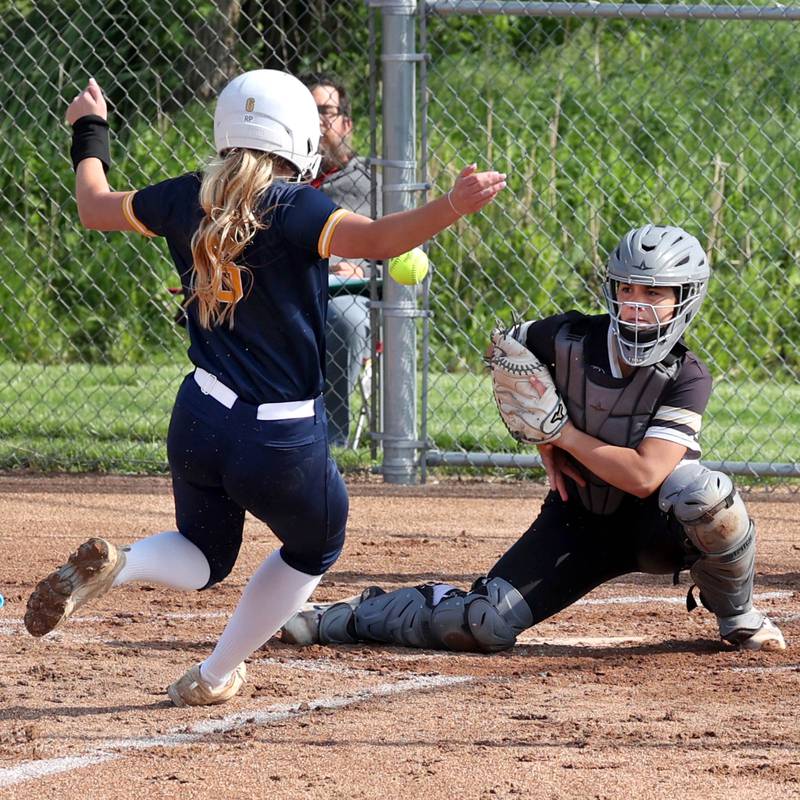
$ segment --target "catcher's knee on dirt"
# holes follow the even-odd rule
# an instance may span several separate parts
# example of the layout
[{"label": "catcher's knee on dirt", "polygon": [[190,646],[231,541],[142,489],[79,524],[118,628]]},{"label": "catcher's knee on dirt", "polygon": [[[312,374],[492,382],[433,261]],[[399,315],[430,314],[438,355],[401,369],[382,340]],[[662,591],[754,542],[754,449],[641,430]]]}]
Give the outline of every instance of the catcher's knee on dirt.
[{"label": "catcher's knee on dirt", "polygon": [[728,476],[695,463],[680,464],[668,477],[660,489],[659,502],[662,511],[671,511],[682,525],[689,540],[701,555],[691,568],[692,578],[700,589],[702,602],[719,618],[721,634],[725,637],[727,632],[751,625],[758,629],[762,616],[752,610],[752,597],[755,561],[755,527],[748,515],[742,500]]},{"label": "catcher's knee on dirt", "polygon": [[517,635],[533,624],[533,616],[523,597],[514,586],[502,578],[480,578],[469,592],[453,592],[448,594],[434,607],[431,622],[431,628],[434,635],[446,649],[460,651],[495,652],[511,648],[515,644]]}]

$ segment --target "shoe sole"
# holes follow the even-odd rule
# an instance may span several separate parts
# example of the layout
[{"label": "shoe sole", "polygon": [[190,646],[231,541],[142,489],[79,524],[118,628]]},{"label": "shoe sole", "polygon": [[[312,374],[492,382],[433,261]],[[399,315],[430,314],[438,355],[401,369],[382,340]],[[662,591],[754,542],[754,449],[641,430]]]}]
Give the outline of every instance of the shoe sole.
[{"label": "shoe sole", "polygon": [[182,708],[188,707],[181,697],[174,685],[170,685],[167,690],[168,695],[170,699],[174,706]]},{"label": "shoe sole", "polygon": [[107,541],[101,539],[93,538],[84,543],[72,554],[64,565],[38,583],[28,600],[24,623],[29,633],[36,637],[41,637],[52,631],[72,615],[77,606],[73,599],[76,590],[97,575],[98,572],[116,564],[118,557],[117,553],[112,554]]}]

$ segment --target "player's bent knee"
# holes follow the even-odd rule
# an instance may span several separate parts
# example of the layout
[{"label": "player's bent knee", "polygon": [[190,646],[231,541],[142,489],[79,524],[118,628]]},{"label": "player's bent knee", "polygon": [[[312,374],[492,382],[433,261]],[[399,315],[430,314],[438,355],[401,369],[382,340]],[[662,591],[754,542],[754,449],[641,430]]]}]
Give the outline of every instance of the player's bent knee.
[{"label": "player's bent knee", "polygon": [[443,599],[433,610],[431,628],[434,635],[448,649],[459,651],[495,652],[511,648],[515,644],[517,635],[533,624],[533,616],[523,597],[510,583],[499,577],[490,579],[480,578],[469,593],[453,593]]},{"label": "player's bent knee", "polygon": [[238,556],[239,547],[237,546],[235,551],[223,552],[219,552],[200,548],[208,561],[209,567],[209,578],[207,583],[200,590],[209,588],[223,581],[230,573],[234,566]]},{"label": "player's bent knee", "polygon": [[285,563],[294,569],[310,575],[321,575],[328,571],[338,559],[343,549],[344,540],[328,547],[322,551],[296,548],[285,545],[281,548],[281,556]]},{"label": "player's bent knee", "polygon": [[672,511],[677,519],[683,526],[690,540],[702,554],[722,554],[738,548],[750,533],[751,523],[745,507],[730,477],[720,472],[691,463],[679,465],[663,483],[659,495],[659,504],[663,511]]},{"label": "player's bent knee", "polygon": [[697,464],[679,465],[664,483],[658,499],[663,511],[672,511],[685,530],[687,537],[701,555],[691,567],[692,578],[699,588],[702,603],[719,617],[722,634],[727,619],[735,627],[752,616],[759,617],[752,610],[752,593],[755,565],[755,528],[730,477]]}]

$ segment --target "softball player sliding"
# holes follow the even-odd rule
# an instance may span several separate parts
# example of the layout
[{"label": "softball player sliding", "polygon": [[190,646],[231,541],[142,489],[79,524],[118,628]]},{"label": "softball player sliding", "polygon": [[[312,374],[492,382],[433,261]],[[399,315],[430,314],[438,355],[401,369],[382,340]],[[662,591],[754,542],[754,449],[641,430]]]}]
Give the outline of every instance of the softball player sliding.
[{"label": "softball player sliding", "polygon": [[[712,383],[707,368],[680,340],[699,310],[711,272],[700,242],[680,228],[649,225],[629,232],[612,252],[604,286],[608,315],[587,316],[574,311],[530,322],[493,336],[493,349],[511,365],[505,376],[493,365],[494,390],[501,389],[500,414],[521,440],[541,444],[542,456],[552,488],[530,528],[468,592],[439,582],[387,592],[371,586],[359,596],[335,603],[309,604],[290,619],[283,631],[284,640],[299,644],[374,641],[419,647],[491,652],[512,647],[519,633],[572,604],[600,584],[627,573],[676,574],[688,568],[704,605],[716,615],[721,639],[746,650],[782,650],[786,646],[781,630],[752,604],[756,544],[755,527],[729,476],[701,466],[698,436]],[[535,375],[540,388],[533,394],[519,375]],[[687,597],[688,608],[695,606],[691,587]]]},{"label": "softball player sliding", "polygon": [[186,295],[192,371],[180,385],[170,424],[167,444],[178,530],[159,533],[122,548],[96,537],[82,544],[64,565],[37,585],[28,602],[24,625],[34,637],[47,634],[89,601],[126,582],[143,581],[185,590],[206,589],[228,576],[240,550],[245,510],[267,524],[283,544],[256,569],[212,654],[167,688],[170,699],[178,706],[222,703],[235,696],[245,681],[245,659],[279,629],[304,602],[342,551],[348,507],[347,490],[329,454],[323,400],[328,258],[331,253],[346,258],[383,259],[403,253],[490,202],[505,185],[505,175],[465,167],[449,193],[420,208],[374,220],[337,208],[326,196],[306,183],[318,171],[319,113],[310,91],[291,74],[259,69],[234,78],[219,95],[214,116],[214,140],[218,158],[201,174],[188,174],[133,192],[111,192],[106,177],[110,164],[106,102],[94,79],[67,109],[67,122],[73,126],[72,158],[76,173],[76,195],[81,222],[86,228],[166,237]]}]

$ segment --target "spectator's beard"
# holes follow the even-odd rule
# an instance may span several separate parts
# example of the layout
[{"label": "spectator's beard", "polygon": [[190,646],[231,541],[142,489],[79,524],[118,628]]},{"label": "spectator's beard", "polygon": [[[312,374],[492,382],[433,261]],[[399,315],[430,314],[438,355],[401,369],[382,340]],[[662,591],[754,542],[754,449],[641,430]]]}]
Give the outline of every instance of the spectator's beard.
[{"label": "spectator's beard", "polygon": [[320,144],[320,152],[322,156],[321,166],[320,170],[323,174],[343,169],[354,155],[354,152],[347,142],[343,140],[338,145],[331,147],[327,142],[323,141]]}]

